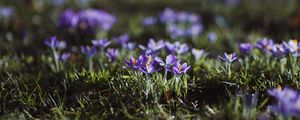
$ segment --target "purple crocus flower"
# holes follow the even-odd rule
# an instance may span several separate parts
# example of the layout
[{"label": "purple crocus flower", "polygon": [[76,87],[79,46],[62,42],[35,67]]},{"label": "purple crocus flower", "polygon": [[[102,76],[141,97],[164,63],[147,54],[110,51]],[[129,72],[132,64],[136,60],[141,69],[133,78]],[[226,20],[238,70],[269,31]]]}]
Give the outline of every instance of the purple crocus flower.
[{"label": "purple crocus flower", "polygon": [[109,61],[112,61],[110,62],[117,60],[118,56],[118,50],[117,50],[113,48],[108,48],[107,51],[106,55],[109,59]]},{"label": "purple crocus flower", "polygon": [[247,54],[251,52],[253,48],[253,45],[249,43],[242,43],[239,45],[239,49],[241,53],[246,53]]},{"label": "purple crocus flower", "polygon": [[155,17],[148,17],[143,20],[143,24],[147,26],[152,26],[150,25],[156,24],[157,20]]},{"label": "purple crocus flower", "polygon": [[136,47],[136,43],[130,42],[129,42],[125,44],[124,43],[123,47],[129,50],[131,50],[135,48]]},{"label": "purple crocus flower", "polygon": [[69,53],[63,53],[60,58],[60,61],[64,63],[67,61],[67,58],[68,60],[71,54]]},{"label": "purple crocus flower", "polygon": [[79,20],[79,16],[78,18],[77,13],[70,9],[65,10],[60,16],[59,21],[59,27],[64,28],[75,28],[77,25]]},{"label": "purple crocus flower", "polygon": [[286,88],[283,89],[279,88],[269,89],[268,91],[269,95],[270,95],[276,98],[278,102],[278,104],[273,105],[269,106],[269,109],[273,112],[279,114],[280,114],[286,117],[291,116],[299,116],[300,114],[300,94],[296,91],[286,87]]},{"label": "purple crocus flower", "polygon": [[172,67],[176,64],[177,60],[177,57],[175,55],[171,54],[167,56],[165,62],[160,58],[156,57],[155,59],[161,66],[165,66],[164,67],[167,71],[172,72]]},{"label": "purple crocus flower", "polygon": [[81,48],[81,52],[87,56],[88,58],[92,58],[94,55],[95,57],[95,55],[97,51],[95,46],[90,47],[88,46],[82,46]]},{"label": "purple crocus flower", "polygon": [[104,11],[100,10],[90,9],[86,9],[88,10],[83,10],[78,13],[79,19],[79,26],[83,29],[92,29],[96,28],[99,29],[106,31],[110,29],[115,22],[116,20],[116,18],[112,15]]},{"label": "purple crocus flower", "polygon": [[171,43],[167,42],[165,44],[166,50],[170,53],[175,53],[176,52],[178,54],[182,54],[188,51],[189,49],[188,45],[186,44],[180,44],[180,42]]},{"label": "purple crocus flower", "polygon": [[143,50],[145,50],[145,54],[155,54],[161,49],[165,47],[165,42],[162,40],[157,41],[159,42],[155,42],[154,39],[151,38],[148,42],[147,48],[141,45],[139,47]]},{"label": "purple crocus flower", "polygon": [[140,57],[137,59],[136,59],[132,57],[131,56],[130,60],[125,60],[125,62],[126,66],[134,70],[138,70],[138,69],[142,62],[141,61]]},{"label": "purple crocus flower", "polygon": [[12,16],[14,12],[14,9],[10,7],[0,7],[0,18],[3,17],[3,18],[7,18]]},{"label": "purple crocus flower", "polygon": [[286,52],[288,52],[294,55],[295,56],[299,56],[300,50],[300,43],[296,40],[289,40],[288,43],[284,42],[282,43],[284,48],[288,51]]},{"label": "purple crocus flower", "polygon": [[200,50],[193,48],[192,51],[193,56],[195,57],[196,61],[199,60],[200,60],[201,56],[202,58],[205,53],[203,49]]},{"label": "purple crocus flower", "polygon": [[160,16],[160,20],[165,23],[166,22],[173,22],[174,20],[175,17],[176,19],[176,12],[170,8],[166,8]]},{"label": "purple crocus flower", "polygon": [[64,28],[78,28],[81,30],[88,32],[92,32],[97,29],[103,30],[104,31],[108,31],[112,27],[116,20],[116,18],[112,15],[106,12],[101,10],[91,9],[82,10],[78,12],[74,12],[73,10],[69,9],[65,11],[64,11],[59,20],[59,25]]},{"label": "purple crocus flower", "polygon": [[105,48],[111,44],[111,41],[110,41],[106,39],[100,39],[98,40],[92,40],[93,45],[99,47],[100,49],[104,49]]},{"label": "purple crocus flower", "polygon": [[119,45],[124,46],[124,44],[128,43],[129,39],[130,36],[126,33],[127,34],[123,34],[118,37],[114,38],[114,41]]},{"label": "purple crocus flower", "polygon": [[237,59],[238,58],[236,54],[236,53],[229,54],[225,53],[224,52],[224,56],[219,56],[220,59],[227,62],[231,63]]},{"label": "purple crocus flower", "polygon": [[217,41],[218,37],[218,35],[214,32],[209,32],[207,35],[209,41],[213,43],[215,43]]},{"label": "purple crocus flower", "polygon": [[54,36],[53,36],[49,38],[44,41],[45,44],[49,47],[53,49],[57,49],[58,48],[62,49],[66,47],[66,43],[62,41],[58,41],[58,39]]},{"label": "purple crocus flower", "polygon": [[173,39],[185,37],[190,37],[194,38],[198,37],[203,30],[203,25],[201,24],[200,17],[192,13],[186,12],[177,12],[169,8],[166,8],[160,17],[160,21],[165,25],[167,31]]},{"label": "purple crocus flower", "polygon": [[265,38],[263,38],[263,39],[258,41],[256,45],[256,49],[257,48],[266,52],[269,52],[272,47],[274,43],[273,40]]},{"label": "purple crocus flower", "polygon": [[271,49],[270,51],[274,57],[281,57],[285,56],[287,52],[283,45],[281,44],[274,44]]},{"label": "purple crocus flower", "polygon": [[187,28],[187,34],[186,32],[187,36],[196,37],[198,37],[200,34],[201,32],[202,34],[203,28],[202,24],[198,23],[194,23],[188,30]]},{"label": "purple crocus flower", "polygon": [[171,38],[176,39],[176,38],[185,36],[185,32],[184,29],[180,28],[181,27],[175,24],[168,24],[166,28],[167,28],[167,32],[170,34]]},{"label": "purple crocus flower", "polygon": [[139,58],[139,59],[141,62],[140,67],[139,65],[139,70],[144,73],[147,74],[151,74],[160,70],[158,67],[158,63],[159,64],[156,60],[153,59],[151,55],[141,55]]},{"label": "purple crocus flower", "polygon": [[180,60],[178,61],[177,61],[173,67],[172,72],[177,75],[181,75],[186,73],[190,68],[191,67],[187,65],[187,63],[180,64]]}]

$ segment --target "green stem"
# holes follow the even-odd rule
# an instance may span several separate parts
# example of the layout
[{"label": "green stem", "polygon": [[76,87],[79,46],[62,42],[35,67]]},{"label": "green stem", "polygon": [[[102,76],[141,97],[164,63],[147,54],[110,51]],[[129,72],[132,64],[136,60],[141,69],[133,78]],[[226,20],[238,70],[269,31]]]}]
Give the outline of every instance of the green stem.
[{"label": "green stem", "polygon": [[55,68],[54,67],[55,70],[53,71],[58,72],[59,70],[59,63],[58,59],[59,61],[59,56],[58,52],[54,49],[52,49],[53,55],[54,56]]},{"label": "green stem", "polygon": [[92,58],[90,58],[88,59],[89,65],[89,71],[91,71],[93,67],[93,62]]}]

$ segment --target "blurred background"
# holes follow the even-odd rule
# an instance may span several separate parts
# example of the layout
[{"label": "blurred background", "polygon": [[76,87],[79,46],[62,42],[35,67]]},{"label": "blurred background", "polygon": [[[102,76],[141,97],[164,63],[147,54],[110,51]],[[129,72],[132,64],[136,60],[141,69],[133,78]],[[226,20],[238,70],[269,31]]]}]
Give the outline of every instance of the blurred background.
[{"label": "blurred background", "polygon": [[[190,45],[207,49],[212,52],[221,53],[225,51],[230,51],[236,48],[236,43],[246,42],[255,42],[259,38],[268,37],[278,42],[284,40],[299,38],[300,18],[300,1],[296,0],[204,0],[0,0],[0,55],[17,54],[24,54],[39,55],[46,48],[43,42],[46,38],[54,35],[75,45],[87,44],[93,39],[101,37],[105,37],[110,39],[120,34],[128,33],[133,41],[143,44],[147,42],[149,38],[166,39],[173,39],[170,35],[165,34],[163,25],[159,24],[155,26],[148,26],[142,25],[146,18],[157,17],[167,8],[173,9],[175,11],[182,11],[194,14],[200,16],[202,27],[201,33],[197,39],[190,41],[186,38]],[[94,33],[71,32],[67,32],[59,26],[59,19],[63,12],[68,9],[78,11],[86,9],[97,9],[102,10],[116,17],[116,21],[112,28],[103,35],[98,32]]]}]

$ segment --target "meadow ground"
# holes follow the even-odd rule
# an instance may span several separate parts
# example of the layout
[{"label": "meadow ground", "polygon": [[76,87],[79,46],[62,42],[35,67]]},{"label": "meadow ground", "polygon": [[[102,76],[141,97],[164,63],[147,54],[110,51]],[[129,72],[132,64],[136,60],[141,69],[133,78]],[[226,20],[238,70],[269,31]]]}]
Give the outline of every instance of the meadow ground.
[{"label": "meadow ground", "polygon": [[300,85],[299,64],[300,44],[298,40],[300,31],[300,2],[296,0],[166,0],[101,0],[12,0],[8,1],[0,1],[0,118],[5,119],[215,119],[238,120],[243,119],[250,120],[257,119],[261,120],[274,119],[283,120],[300,118]]}]

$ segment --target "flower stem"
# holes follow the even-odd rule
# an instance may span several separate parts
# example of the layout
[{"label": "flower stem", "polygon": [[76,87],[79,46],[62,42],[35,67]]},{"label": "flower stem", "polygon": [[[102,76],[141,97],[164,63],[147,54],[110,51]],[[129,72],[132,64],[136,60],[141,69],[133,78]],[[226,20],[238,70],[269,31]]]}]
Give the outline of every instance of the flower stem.
[{"label": "flower stem", "polygon": [[59,56],[58,52],[54,49],[52,49],[53,55],[54,57],[55,69],[54,71],[57,72],[59,71],[59,63],[58,59],[59,61]]},{"label": "flower stem", "polygon": [[92,58],[90,58],[88,59],[89,65],[89,71],[91,71],[93,67],[93,62]]}]

